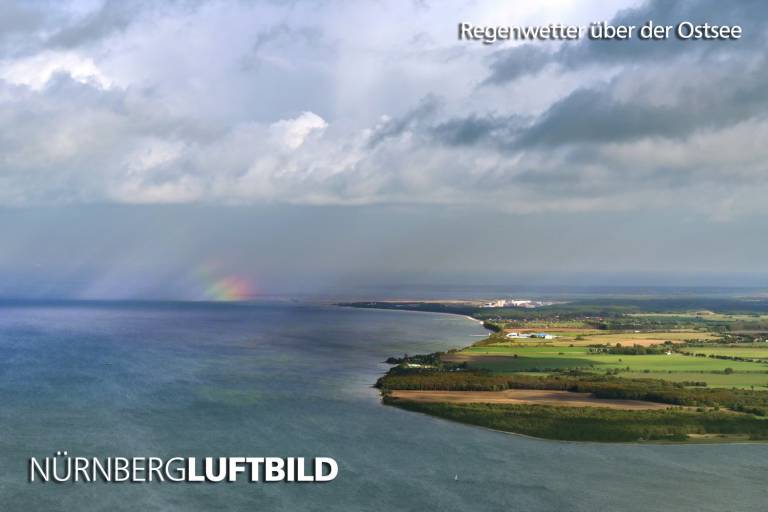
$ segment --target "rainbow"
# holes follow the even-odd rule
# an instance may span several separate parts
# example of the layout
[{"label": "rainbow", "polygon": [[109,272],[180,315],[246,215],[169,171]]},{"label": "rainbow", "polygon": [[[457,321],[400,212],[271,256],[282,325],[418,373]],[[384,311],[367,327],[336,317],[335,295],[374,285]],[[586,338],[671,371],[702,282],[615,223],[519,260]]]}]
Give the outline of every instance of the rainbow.
[{"label": "rainbow", "polygon": [[216,270],[215,265],[204,265],[199,268],[198,275],[202,281],[204,290],[202,294],[204,300],[221,301],[240,301],[252,299],[257,294],[249,279],[239,276],[231,275],[221,276]]}]

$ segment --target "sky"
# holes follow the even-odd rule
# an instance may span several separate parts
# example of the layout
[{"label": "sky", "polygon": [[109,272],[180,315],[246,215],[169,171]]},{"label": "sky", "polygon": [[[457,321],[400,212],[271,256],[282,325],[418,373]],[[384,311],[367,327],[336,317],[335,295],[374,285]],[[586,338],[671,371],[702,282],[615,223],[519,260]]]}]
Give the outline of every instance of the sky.
[{"label": "sky", "polygon": [[[768,241],[763,221],[768,210],[768,4],[760,1],[438,1],[25,1],[1,0],[0,5],[0,297],[104,299],[160,298],[231,300],[285,293],[342,293],[371,287],[463,283],[641,283],[766,285]],[[640,25],[647,21],[740,24],[744,36],[736,41],[564,41],[482,43],[457,39],[459,22],[494,25],[587,24],[596,21]]]}]

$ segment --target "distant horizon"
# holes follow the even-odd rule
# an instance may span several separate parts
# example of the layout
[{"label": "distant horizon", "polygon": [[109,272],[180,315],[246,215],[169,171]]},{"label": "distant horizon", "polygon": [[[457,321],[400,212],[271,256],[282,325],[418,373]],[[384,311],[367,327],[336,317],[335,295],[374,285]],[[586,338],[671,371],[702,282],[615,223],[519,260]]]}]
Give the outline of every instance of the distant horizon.
[{"label": "distant horizon", "polygon": [[284,302],[289,301],[313,303],[364,300],[478,300],[500,298],[545,299],[576,300],[595,297],[622,297],[631,298],[654,297],[692,297],[759,298],[768,297],[768,284],[725,283],[697,284],[686,282],[676,284],[637,282],[603,283],[587,284],[573,282],[561,284],[548,283],[544,284],[503,282],[491,284],[486,282],[432,283],[373,284],[333,290],[314,291],[289,290],[269,292],[234,298],[198,298],[178,296],[79,297],[75,296],[12,295],[0,294],[0,302],[56,303],[61,302],[84,303],[185,303],[240,304],[256,302]]}]

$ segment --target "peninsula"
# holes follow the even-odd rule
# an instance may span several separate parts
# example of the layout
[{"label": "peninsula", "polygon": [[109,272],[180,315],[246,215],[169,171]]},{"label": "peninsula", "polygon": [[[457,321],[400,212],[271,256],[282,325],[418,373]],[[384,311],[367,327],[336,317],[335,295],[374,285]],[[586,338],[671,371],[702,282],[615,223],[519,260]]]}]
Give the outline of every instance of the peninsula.
[{"label": "peninsula", "polygon": [[392,367],[377,383],[384,404],[498,430],[556,440],[612,442],[736,442],[768,440],[768,299],[715,298],[642,298],[610,298],[559,302],[526,300],[361,302],[340,304],[345,306],[463,314],[483,322],[490,335],[468,347],[424,355],[401,355],[386,360]]}]

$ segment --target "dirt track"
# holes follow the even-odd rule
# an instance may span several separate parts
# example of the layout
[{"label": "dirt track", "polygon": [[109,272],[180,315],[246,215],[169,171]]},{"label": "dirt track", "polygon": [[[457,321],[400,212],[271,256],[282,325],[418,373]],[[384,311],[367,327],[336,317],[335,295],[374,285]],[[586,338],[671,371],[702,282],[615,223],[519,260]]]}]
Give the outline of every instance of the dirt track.
[{"label": "dirt track", "polygon": [[605,399],[596,398],[588,393],[579,393],[564,391],[515,389],[502,391],[423,391],[401,390],[392,391],[391,396],[400,399],[420,402],[443,403],[485,403],[508,404],[533,404],[576,407],[599,407],[628,410],[641,410],[666,409],[671,405],[637,400]]}]

